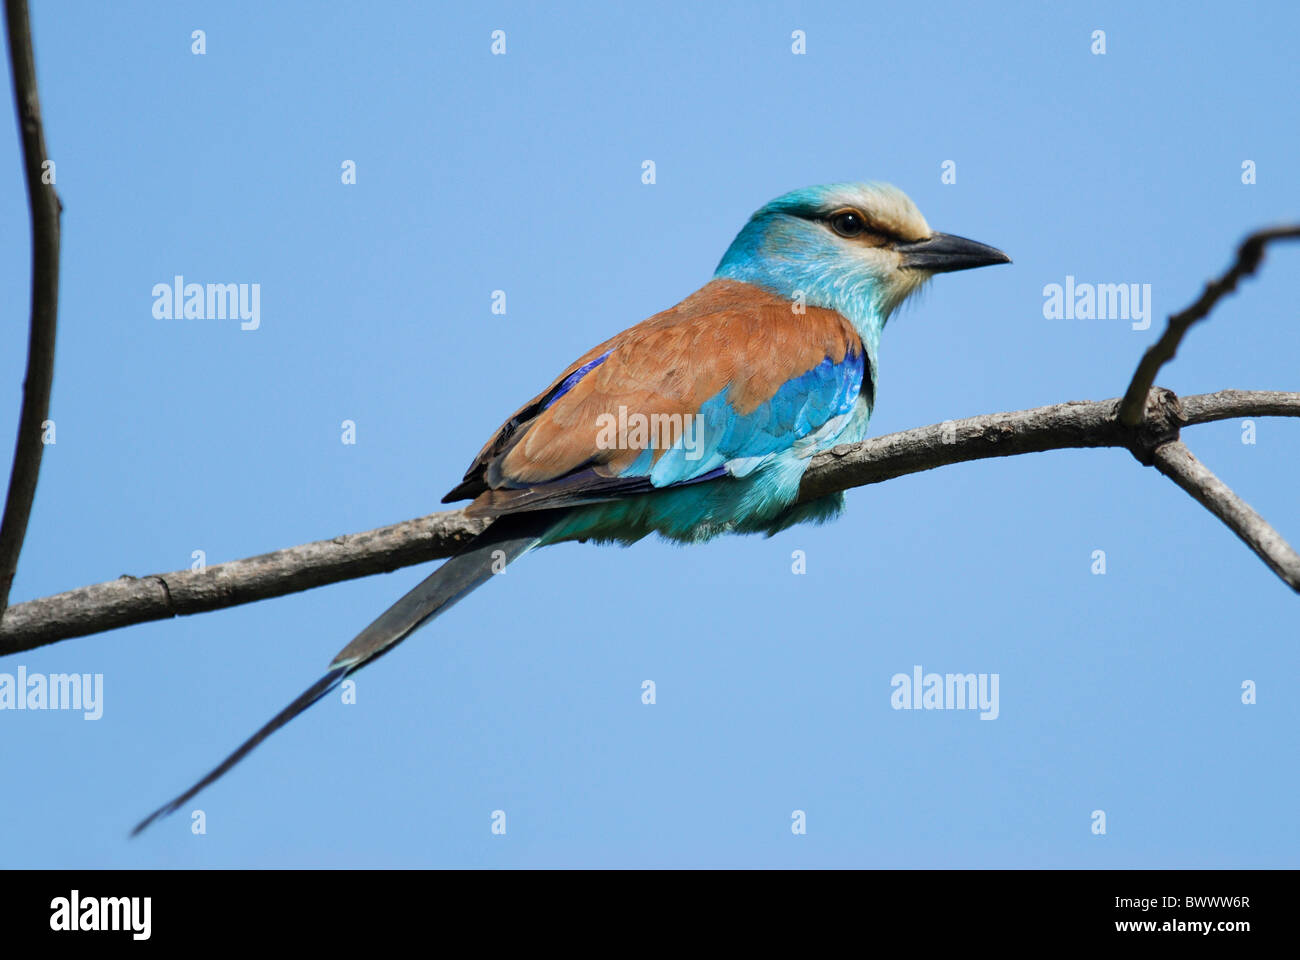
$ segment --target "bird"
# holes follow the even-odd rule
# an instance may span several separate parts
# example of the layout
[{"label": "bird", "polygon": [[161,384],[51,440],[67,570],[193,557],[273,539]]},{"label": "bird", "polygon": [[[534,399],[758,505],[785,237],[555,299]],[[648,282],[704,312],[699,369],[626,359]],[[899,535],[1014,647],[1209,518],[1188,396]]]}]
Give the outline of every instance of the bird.
[{"label": "bird", "polygon": [[512,563],[538,547],[571,540],[631,544],[651,534],[682,543],[700,543],[728,533],[776,533],[798,523],[829,521],[845,509],[843,492],[800,502],[800,480],[817,452],[864,439],[875,402],[881,333],[892,314],[935,274],[1012,262],[1004,252],[986,244],[933,230],[905,192],[885,182],[823,184],[786,193],[758,209],[734,238],[708,282],[675,305],[617,334],[583,354],[508,418],[477,454],[462,479],[443,499],[444,504],[469,499],[466,514],[492,520],[485,530],[378,617],[339,652],[319,679],[193,786],[140,821],[132,835],[185,805],[278,729]]}]

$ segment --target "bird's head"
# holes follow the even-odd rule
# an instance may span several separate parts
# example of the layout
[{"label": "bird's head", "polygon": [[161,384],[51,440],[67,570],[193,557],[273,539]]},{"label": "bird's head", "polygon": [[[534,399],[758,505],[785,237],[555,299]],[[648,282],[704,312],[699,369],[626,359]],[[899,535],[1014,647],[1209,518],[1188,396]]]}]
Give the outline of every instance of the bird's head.
[{"label": "bird's head", "polygon": [[911,199],[893,185],[878,183],[852,183],[816,186],[785,194],[760,208],[732,242],[714,276],[753,283],[789,299],[839,311],[863,331],[877,335],[891,313],[934,274],[1011,261],[1003,252],[984,244],[932,230]]}]

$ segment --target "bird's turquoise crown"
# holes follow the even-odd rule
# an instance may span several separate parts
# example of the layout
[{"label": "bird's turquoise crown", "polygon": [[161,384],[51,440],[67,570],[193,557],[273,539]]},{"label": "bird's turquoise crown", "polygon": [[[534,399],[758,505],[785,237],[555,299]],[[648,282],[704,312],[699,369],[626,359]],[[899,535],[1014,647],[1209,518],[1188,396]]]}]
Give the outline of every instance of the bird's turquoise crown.
[{"label": "bird's turquoise crown", "polygon": [[888,316],[935,273],[1009,261],[1004,253],[982,244],[933,231],[908,195],[888,183],[867,182],[820,185],[793,191],[773,200],[754,213],[726,251],[714,276],[755,284],[794,302],[836,310],[853,323],[873,354]]}]

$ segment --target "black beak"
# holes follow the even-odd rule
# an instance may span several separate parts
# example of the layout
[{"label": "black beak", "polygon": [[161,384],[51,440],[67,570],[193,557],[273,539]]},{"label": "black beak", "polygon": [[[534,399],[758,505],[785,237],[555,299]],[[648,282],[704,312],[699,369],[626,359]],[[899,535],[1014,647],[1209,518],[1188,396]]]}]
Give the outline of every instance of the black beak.
[{"label": "black beak", "polygon": [[1012,262],[1006,254],[995,248],[969,239],[942,233],[935,233],[927,239],[911,243],[897,244],[894,248],[902,254],[902,267],[925,270],[932,273],[956,271],[997,264]]}]

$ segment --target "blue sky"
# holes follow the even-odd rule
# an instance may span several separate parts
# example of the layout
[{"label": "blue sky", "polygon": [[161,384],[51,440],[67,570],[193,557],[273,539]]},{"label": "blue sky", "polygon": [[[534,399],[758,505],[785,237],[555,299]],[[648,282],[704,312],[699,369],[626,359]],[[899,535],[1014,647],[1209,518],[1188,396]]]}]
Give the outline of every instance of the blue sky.
[{"label": "blue sky", "polygon": [[[1140,353],[1250,229],[1297,215],[1296,6],[939,4],[376,5],[35,3],[34,32],[47,136],[65,212],[53,446],[48,446],[14,602],[116,577],[187,568],[196,549],[213,563],[428,514],[500,421],[587,348],[698,288],[752,210],[783,191],[822,182],[878,178],[907,190],[934,228],[999,245],[1015,265],[941,276],[885,330],[873,433],[1123,391]],[[130,825],[194,780],[316,677],[336,651],[430,568],[410,569],[229,610],[68,641],[0,661],[1,671],[103,673],[104,715],[0,711],[0,866],[607,866],[1166,867],[1299,865],[1296,598],[1229,531],[1168,481],[1120,451],[1069,451],[960,465],[853,491],[839,523],[685,549],[648,541],[626,550],[567,544],[532,555],[357,678],[357,704],[324,700],[200,797],[205,836],[179,814],[129,842]],[[1185,395],[1225,388],[1296,389],[1300,356],[1293,245],[1192,334],[1159,382]],[[1300,537],[1295,471],[1300,422],[1259,419],[1253,445],[1237,420],[1187,429],[1190,448],[1295,543]],[[26,202],[13,123],[0,126],[0,451],[12,450],[24,363],[29,272]],[[890,678],[913,670],[998,674],[1000,713],[892,710]],[[179,274],[194,282],[260,283],[261,322],[155,319],[151,289]],[[1155,321],[1044,319],[1044,286],[1077,281],[1151,284]],[[489,52],[494,29],[506,31],[506,55]],[[492,811],[506,811],[507,834],[491,834]],[[507,314],[490,312],[495,289],[507,291]],[[206,54],[191,53],[192,30],[206,31]],[[792,54],[792,31],[805,30],[807,54]]]}]

